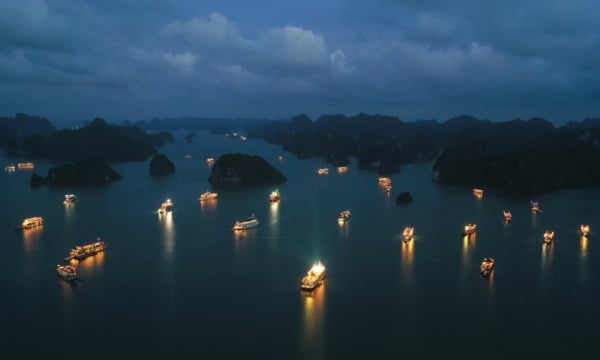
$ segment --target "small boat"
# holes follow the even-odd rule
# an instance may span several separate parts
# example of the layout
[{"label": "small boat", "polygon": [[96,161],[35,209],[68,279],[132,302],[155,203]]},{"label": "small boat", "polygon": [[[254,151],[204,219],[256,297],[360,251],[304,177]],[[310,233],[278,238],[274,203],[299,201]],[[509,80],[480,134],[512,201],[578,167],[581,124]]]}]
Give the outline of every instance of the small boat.
[{"label": "small boat", "polygon": [[82,260],[89,256],[92,256],[96,254],[105,250],[108,246],[102,239],[98,237],[95,242],[79,246],[75,246],[74,248],[70,250],[69,255],[63,260],[68,261],[74,259]]},{"label": "small boat", "polygon": [[384,177],[379,177],[378,180],[379,183],[383,185],[390,185],[392,184],[392,180],[390,178]]},{"label": "small boat", "polygon": [[206,162],[208,165],[212,165],[214,162],[214,158],[210,157],[206,159]]},{"label": "small boat", "polygon": [[217,199],[218,195],[216,192],[212,192],[206,191],[206,192],[200,195],[199,200],[201,201],[205,201]]},{"label": "small boat", "polygon": [[25,230],[41,226],[45,225],[44,224],[44,219],[41,217],[34,217],[30,218],[24,219],[20,227],[17,227],[16,230]]},{"label": "small boat", "polygon": [[161,214],[165,214],[173,210],[173,204],[171,200],[169,199],[168,199],[164,202],[163,202],[158,210],[158,213]]},{"label": "small boat", "polygon": [[385,184],[385,189],[387,193],[391,192],[392,188],[391,184],[387,184],[386,186]]},{"label": "small boat", "polygon": [[256,218],[254,214],[252,214],[252,215],[243,220],[239,220],[235,222],[233,228],[231,229],[235,231],[238,230],[244,230],[256,227],[259,225],[259,221]]},{"label": "small boat", "polygon": [[494,268],[495,260],[492,258],[484,258],[482,263],[480,267],[480,271],[481,275],[485,277],[489,276],[489,275]]},{"label": "small boat", "polygon": [[73,194],[65,194],[63,203],[66,205],[70,205],[74,203],[74,202],[78,200],[77,196]]},{"label": "small boat", "polygon": [[463,235],[470,235],[476,232],[476,229],[477,225],[475,224],[467,224],[464,229]]},{"label": "small boat", "polygon": [[283,156],[282,155],[278,155],[278,160],[281,161],[283,160]]},{"label": "small boat", "polygon": [[317,170],[317,173],[320,175],[327,175],[329,170],[327,169],[329,168],[321,168]]},{"label": "small boat", "polygon": [[11,173],[16,171],[16,167],[12,164],[7,166],[3,169],[7,172]]},{"label": "small boat", "polygon": [[192,156],[190,154],[186,154],[184,158],[187,160],[193,159],[192,158]]},{"label": "small boat", "polygon": [[544,237],[544,243],[547,244],[553,243],[552,242],[554,238],[554,231],[548,231],[550,230],[546,231],[545,230]]},{"label": "small boat", "polygon": [[319,263],[312,266],[310,270],[308,271],[307,275],[302,278],[301,285],[301,290],[306,291],[313,291],[322,284],[326,276],[326,268],[319,260]]},{"label": "small boat", "polygon": [[542,211],[539,206],[539,201],[535,201],[531,200],[530,203],[531,210],[533,213],[542,212]]},{"label": "small boat", "polygon": [[510,211],[503,211],[503,217],[506,222],[510,222],[512,219],[512,215]]},{"label": "small boat", "polygon": [[343,223],[349,220],[351,216],[351,212],[349,210],[345,210],[341,212],[340,213],[338,217],[338,222]]},{"label": "small boat", "polygon": [[580,227],[580,231],[582,236],[588,236],[590,232],[590,226],[586,224],[581,224]]},{"label": "small boat", "polygon": [[414,238],[414,227],[406,227],[403,232],[403,241],[407,242]]},{"label": "small boat", "polygon": [[472,190],[474,195],[479,198],[481,198],[483,195],[483,190],[478,188],[473,188]]},{"label": "small boat", "polygon": [[18,163],[17,165],[19,170],[27,170],[34,169],[35,164],[31,162],[28,162],[24,163]]},{"label": "small boat", "polygon": [[240,138],[242,141],[246,141],[247,139],[247,137],[243,135],[241,135]]},{"label": "small boat", "polygon": [[74,266],[68,265],[57,265],[56,270],[57,270],[57,274],[62,278],[67,281],[73,281],[77,279],[78,275]]},{"label": "small boat", "polygon": [[337,172],[340,173],[344,173],[348,172],[348,167],[346,166],[341,166],[337,167]]},{"label": "small boat", "polygon": [[278,189],[273,190],[269,196],[269,201],[272,202],[278,202],[281,198],[281,194],[280,194]]}]

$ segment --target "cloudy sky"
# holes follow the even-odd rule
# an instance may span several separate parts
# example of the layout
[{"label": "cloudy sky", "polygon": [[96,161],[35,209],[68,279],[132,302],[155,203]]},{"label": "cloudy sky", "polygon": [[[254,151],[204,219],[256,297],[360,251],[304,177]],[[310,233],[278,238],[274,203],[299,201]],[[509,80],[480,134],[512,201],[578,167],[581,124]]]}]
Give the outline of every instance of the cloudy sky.
[{"label": "cloudy sky", "polygon": [[115,0],[0,0],[0,115],[10,116],[19,111],[44,116],[52,120],[84,120],[100,116],[110,121],[133,120],[156,117],[181,116],[285,118],[303,112],[314,118],[323,113],[355,114],[361,112],[394,115],[408,121],[422,118],[443,120],[466,113],[496,121],[542,116],[558,124],[587,117],[600,117],[600,2],[596,0],[515,0],[493,1],[451,0],[241,0],[198,1],[152,0],[137,1]]}]

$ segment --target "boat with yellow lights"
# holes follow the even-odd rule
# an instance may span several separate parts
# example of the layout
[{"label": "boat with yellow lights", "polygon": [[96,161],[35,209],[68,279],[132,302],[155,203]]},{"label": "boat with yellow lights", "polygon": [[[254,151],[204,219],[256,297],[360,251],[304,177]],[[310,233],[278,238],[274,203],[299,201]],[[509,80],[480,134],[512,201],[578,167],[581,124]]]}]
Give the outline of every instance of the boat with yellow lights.
[{"label": "boat with yellow lights", "polygon": [[544,242],[545,244],[549,244],[552,243],[555,234],[554,231],[553,231],[547,230],[549,231],[545,231],[544,236]]},{"label": "boat with yellow lights", "polygon": [[327,175],[329,171],[329,169],[327,168],[321,168],[317,170],[317,173],[320,175]]},{"label": "boat with yellow lights", "polygon": [[34,163],[30,162],[25,162],[27,163],[18,163],[17,165],[19,170],[27,170],[34,169],[35,166]]},{"label": "boat with yellow lights", "polygon": [[233,228],[231,229],[235,231],[238,230],[244,230],[256,227],[259,225],[259,221],[256,218],[254,214],[250,215],[250,216],[243,220],[239,220],[235,222]]},{"label": "boat with yellow lights", "polygon": [[588,236],[590,232],[590,226],[586,224],[581,224],[580,227],[580,232],[582,236]]},{"label": "boat with yellow lights", "polygon": [[301,290],[306,291],[313,291],[322,284],[326,276],[326,268],[319,260],[318,264],[313,265],[309,271],[308,271],[307,275],[302,278],[301,285]]},{"label": "boat with yellow lights", "polygon": [[269,201],[273,203],[274,202],[278,202],[281,198],[281,194],[280,194],[278,189],[273,190],[269,196]]},{"label": "boat with yellow lights", "polygon": [[348,172],[348,167],[346,166],[341,166],[337,167],[337,172],[340,173],[344,173]]},{"label": "boat with yellow lights", "polygon": [[219,193],[206,191],[206,192],[200,195],[199,200],[201,201],[205,201],[217,199]]},{"label": "boat with yellow lights", "polygon": [[67,281],[73,281],[77,279],[78,275],[75,267],[71,265],[57,265],[56,269],[58,276]]},{"label": "boat with yellow lights", "polygon": [[467,224],[464,229],[463,235],[470,235],[476,232],[476,229],[477,225],[475,224]]},{"label": "boat with yellow lights", "polygon": [[414,227],[409,227],[405,227],[405,228],[403,232],[403,241],[407,242],[414,238]]},{"label": "boat with yellow lights", "polygon": [[503,217],[506,222],[510,222],[512,219],[512,215],[510,211],[503,211]]},{"label": "boat with yellow lights", "polygon": [[349,220],[351,216],[351,212],[349,210],[345,210],[341,212],[340,213],[338,217],[338,221],[342,223],[345,222]]},{"label": "boat with yellow lights", "polygon": [[489,276],[491,272],[494,268],[495,260],[492,258],[484,258],[482,263],[480,267],[480,271],[481,275],[485,277]]},{"label": "boat with yellow lights", "polygon": [[32,218],[28,218],[24,219],[20,227],[16,228],[16,230],[24,230],[31,229],[37,227],[43,226],[44,224],[44,219],[41,217],[30,217]]},{"label": "boat with yellow lights", "polygon": [[63,260],[68,261],[74,259],[82,260],[89,256],[93,256],[100,252],[105,251],[108,245],[100,238],[97,238],[95,242],[79,246],[76,246],[70,250],[69,256]]},{"label": "boat with yellow lights", "polygon": [[483,195],[483,190],[478,188],[473,188],[472,190],[473,194],[477,197],[482,197]]},{"label": "boat with yellow lights", "polygon": [[379,177],[378,180],[379,183],[383,185],[390,185],[392,184],[392,180],[390,178],[386,177]]},{"label": "boat with yellow lights", "polygon": [[161,214],[166,214],[167,212],[171,212],[173,209],[173,204],[171,200],[169,199],[168,199],[164,202],[163,202],[158,210],[158,213]]}]

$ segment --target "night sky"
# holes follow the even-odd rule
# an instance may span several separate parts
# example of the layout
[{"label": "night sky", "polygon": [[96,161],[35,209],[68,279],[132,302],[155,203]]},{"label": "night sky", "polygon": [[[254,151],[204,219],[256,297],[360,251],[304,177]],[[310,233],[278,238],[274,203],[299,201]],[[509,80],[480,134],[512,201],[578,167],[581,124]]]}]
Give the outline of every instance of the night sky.
[{"label": "night sky", "polygon": [[600,2],[596,0],[518,0],[492,1],[450,0],[307,0],[135,1],[113,0],[82,1],[52,0],[0,0],[0,115],[11,116],[19,111],[47,117],[51,120],[77,120],[101,117],[111,121],[187,116],[283,119],[303,112],[314,118],[324,113],[354,115],[360,112],[394,115],[404,120],[435,119],[442,121],[462,113],[497,121],[541,116],[557,124],[600,115]]}]

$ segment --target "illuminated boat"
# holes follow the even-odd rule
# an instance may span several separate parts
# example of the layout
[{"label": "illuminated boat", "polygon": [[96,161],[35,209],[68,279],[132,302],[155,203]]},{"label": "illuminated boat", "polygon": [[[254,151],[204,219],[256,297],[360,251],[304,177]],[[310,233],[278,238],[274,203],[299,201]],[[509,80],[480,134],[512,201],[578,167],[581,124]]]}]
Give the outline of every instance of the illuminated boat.
[{"label": "illuminated boat", "polygon": [[278,189],[275,190],[270,193],[269,197],[269,201],[272,202],[276,202],[280,200],[281,198],[281,194],[280,194]]},{"label": "illuminated boat", "polygon": [[216,192],[210,192],[208,191],[202,194],[201,193],[199,200],[202,201],[206,201],[210,200],[217,199],[218,195]]},{"label": "illuminated boat", "polygon": [[190,154],[186,154],[185,157],[186,160],[188,160],[192,159],[192,156]]},{"label": "illuminated boat", "polygon": [[476,229],[477,225],[475,224],[467,224],[464,229],[463,235],[470,235],[476,232]]},{"label": "illuminated boat", "polygon": [[18,163],[17,165],[19,170],[25,170],[34,169],[34,163],[30,162],[25,162],[27,163]]},{"label": "illuminated boat", "polygon": [[326,268],[319,260],[319,263],[311,267],[306,276],[303,277],[301,283],[301,290],[306,291],[313,291],[322,284],[326,276]]},{"label": "illuminated boat", "polygon": [[545,230],[544,237],[544,243],[547,244],[553,243],[552,242],[554,238],[554,231],[548,231],[550,230],[546,231]]},{"label": "illuminated boat", "polygon": [[588,236],[590,232],[590,226],[586,224],[581,224],[580,227],[580,231],[582,236]]},{"label": "illuminated boat", "polygon": [[281,161],[283,160],[283,156],[282,155],[278,155],[278,160]]},{"label": "illuminated boat", "polygon": [[243,135],[241,137],[240,135],[240,139],[243,141],[246,141],[247,139],[247,137]]},{"label": "illuminated boat", "polygon": [[240,220],[236,221],[232,229],[233,230],[244,230],[256,227],[259,225],[259,222],[254,215],[253,213],[252,215],[243,220]]},{"label": "illuminated boat", "polygon": [[210,157],[206,159],[206,161],[208,165],[212,165],[214,162],[214,158]]},{"label": "illuminated boat", "polygon": [[481,198],[483,195],[483,190],[478,188],[473,188],[472,190],[474,195],[477,197]]},{"label": "illuminated boat", "polygon": [[87,244],[80,246],[76,246],[70,250],[69,256],[63,260],[68,261],[72,259],[76,259],[80,260],[84,259],[89,256],[92,256],[96,254],[105,250],[108,246],[105,242],[100,239],[102,238],[97,238],[95,242]]},{"label": "illuminated boat", "polygon": [[41,217],[31,217],[33,218],[28,218],[23,220],[23,221],[20,228],[19,226],[16,230],[25,230],[45,225],[44,224],[44,219]]},{"label": "illuminated boat", "polygon": [[414,227],[406,227],[403,232],[403,241],[407,242],[414,238]]},{"label": "illuminated boat", "polygon": [[4,168],[6,170],[4,171],[10,172],[14,172],[16,171],[16,167],[13,165],[9,165]]},{"label": "illuminated boat", "polygon": [[379,177],[378,180],[380,184],[385,185],[390,185],[392,184],[392,180],[390,178],[384,177]]},{"label": "illuminated boat", "polygon": [[342,223],[347,221],[349,220],[351,216],[351,212],[349,210],[345,210],[341,212],[340,213],[338,217],[338,222]]},{"label": "illuminated boat", "polygon": [[66,194],[64,195],[64,199],[63,203],[66,205],[69,205],[74,203],[74,202],[78,200],[77,196],[73,194]]},{"label": "illuminated boat", "polygon": [[495,260],[492,258],[484,258],[482,263],[480,267],[480,271],[481,275],[485,277],[489,276],[489,275],[494,268]]},{"label": "illuminated boat", "polygon": [[73,281],[77,279],[78,275],[74,266],[68,265],[57,265],[56,270],[57,270],[57,274],[63,279],[67,281]]},{"label": "illuminated boat", "polygon": [[505,221],[508,222],[512,220],[512,215],[510,211],[503,211],[503,216]]},{"label": "illuminated boat", "polygon": [[341,166],[337,167],[337,172],[340,173],[346,173],[348,171],[348,167],[346,166]]},{"label": "illuminated boat", "polygon": [[327,169],[329,168],[321,168],[317,170],[317,173],[320,175],[327,175],[329,170]]},{"label": "illuminated boat", "polygon": [[531,210],[533,213],[542,212],[539,206],[539,201],[535,201],[531,200],[530,203]]},{"label": "illuminated boat", "polygon": [[386,184],[385,187],[385,189],[387,193],[391,192],[392,188],[391,184]]},{"label": "illuminated boat", "polygon": [[173,204],[171,200],[169,199],[168,199],[164,202],[163,202],[158,210],[158,213],[161,214],[165,214],[173,210]]}]

